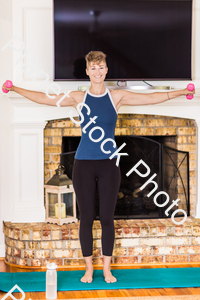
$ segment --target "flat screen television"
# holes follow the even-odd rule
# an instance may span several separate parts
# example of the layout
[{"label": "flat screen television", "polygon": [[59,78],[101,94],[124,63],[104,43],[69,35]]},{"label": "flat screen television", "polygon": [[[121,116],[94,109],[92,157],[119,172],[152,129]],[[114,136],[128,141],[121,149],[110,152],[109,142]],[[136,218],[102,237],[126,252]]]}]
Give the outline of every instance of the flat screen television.
[{"label": "flat screen television", "polygon": [[89,52],[93,50],[103,51],[107,56],[108,73],[105,80],[188,80],[192,79],[192,9],[192,0],[54,0],[54,80],[64,80],[79,81],[90,80],[85,71],[86,66],[85,55]]}]

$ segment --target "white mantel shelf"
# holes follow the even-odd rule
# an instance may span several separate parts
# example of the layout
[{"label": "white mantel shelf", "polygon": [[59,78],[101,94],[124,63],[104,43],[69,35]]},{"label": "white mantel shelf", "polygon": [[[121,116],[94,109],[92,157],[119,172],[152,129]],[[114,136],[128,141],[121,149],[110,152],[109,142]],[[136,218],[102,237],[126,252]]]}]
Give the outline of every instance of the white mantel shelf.
[{"label": "white mantel shelf", "polygon": [[[200,89],[196,89],[196,94],[192,100],[187,100],[185,96],[183,96],[161,103],[153,105],[129,106],[125,106],[125,105],[120,108],[118,113],[150,114],[177,117],[184,118],[188,118],[197,120],[200,119]],[[45,121],[49,120],[65,118],[69,117],[69,111],[73,109],[73,115],[76,116],[78,115],[76,111],[73,107],[58,107],[38,104],[33,102],[14,92],[10,92],[4,96],[9,98],[13,105],[15,109],[15,121],[29,120],[29,122],[32,120],[38,120]],[[149,90],[138,90],[133,92],[138,93],[145,93],[162,92],[166,92],[166,90]]]}]

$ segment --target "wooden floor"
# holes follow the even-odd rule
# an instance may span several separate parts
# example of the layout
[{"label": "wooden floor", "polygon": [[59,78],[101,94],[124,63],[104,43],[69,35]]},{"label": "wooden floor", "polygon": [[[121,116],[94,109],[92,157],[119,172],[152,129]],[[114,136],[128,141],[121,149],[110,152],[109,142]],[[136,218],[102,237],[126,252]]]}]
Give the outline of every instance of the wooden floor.
[{"label": "wooden floor", "polygon": [[[102,290],[80,291],[74,291],[58,292],[58,299],[82,298],[93,298],[116,297],[128,297],[151,296],[158,296],[181,295],[200,295],[200,288],[168,288],[166,289],[133,289],[111,290]],[[19,268],[9,266],[5,264],[3,260],[0,260],[0,272],[24,272],[43,271],[45,270],[38,270]],[[179,265],[175,264],[171,265],[167,264],[168,265],[140,266],[135,266],[130,268],[155,268],[162,267],[160,268],[187,267],[200,267],[200,264],[194,264],[190,265],[190,264],[184,265],[186,264]],[[26,295],[25,300],[46,299],[45,292],[33,292],[29,293],[25,293]],[[19,299],[23,296],[19,293],[15,293],[14,295],[16,299]],[[0,292],[0,300],[7,293]],[[118,269],[121,267],[113,267],[113,268]],[[12,298],[8,297],[7,300]],[[64,270],[68,270],[66,267]],[[72,268],[69,269],[72,270]]]}]

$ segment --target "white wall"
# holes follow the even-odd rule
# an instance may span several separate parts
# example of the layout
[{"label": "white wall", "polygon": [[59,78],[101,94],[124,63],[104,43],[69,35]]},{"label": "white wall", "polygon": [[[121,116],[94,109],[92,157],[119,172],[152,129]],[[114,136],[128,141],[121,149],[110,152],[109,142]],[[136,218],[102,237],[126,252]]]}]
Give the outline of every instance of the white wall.
[{"label": "white wall", "polygon": [[[14,84],[28,89],[44,91],[46,85],[52,82],[53,72],[53,25],[52,0],[0,0],[0,50],[15,35],[19,36],[25,44],[25,49],[21,52],[12,51],[11,47],[7,47],[5,51],[0,51],[0,84],[8,79],[13,80]],[[13,149],[14,145],[13,138],[13,129],[11,122],[17,118],[17,110],[12,101],[8,97],[0,95],[0,257],[4,256],[4,240],[2,230],[2,221],[12,221],[12,215],[13,203],[15,196],[13,186],[13,170],[14,162]],[[200,32],[200,0],[194,0],[193,49],[193,81],[198,89],[200,87],[200,40],[199,36]],[[79,85],[89,85],[89,82],[57,82],[62,89],[77,89]],[[179,81],[171,82],[154,82],[151,84],[160,85],[169,85],[176,88],[180,88],[185,87],[188,82]],[[32,80],[38,71],[43,70],[49,75],[50,79],[45,85],[43,76],[36,80]],[[22,68],[22,63],[26,66],[30,65],[33,69],[32,75],[28,76]],[[29,50],[30,50],[20,64],[16,65],[18,59]],[[135,82],[128,82],[129,86]],[[53,107],[51,110],[53,116]]]}]

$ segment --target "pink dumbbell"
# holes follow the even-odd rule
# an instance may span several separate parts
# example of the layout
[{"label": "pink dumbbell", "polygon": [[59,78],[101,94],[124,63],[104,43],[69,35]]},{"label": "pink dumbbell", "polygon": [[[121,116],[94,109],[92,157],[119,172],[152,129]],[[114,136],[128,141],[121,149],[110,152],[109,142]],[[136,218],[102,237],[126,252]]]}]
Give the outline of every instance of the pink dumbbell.
[{"label": "pink dumbbell", "polygon": [[[5,82],[5,86],[8,88],[11,88],[13,84],[12,81],[8,80]],[[2,90],[4,93],[8,93],[9,91],[10,90],[5,90],[3,87]]]},{"label": "pink dumbbell", "polygon": [[[187,85],[187,89],[190,91],[193,91],[195,88],[194,84],[191,83]],[[186,98],[189,100],[193,99],[194,96],[192,95],[186,95]]]}]

